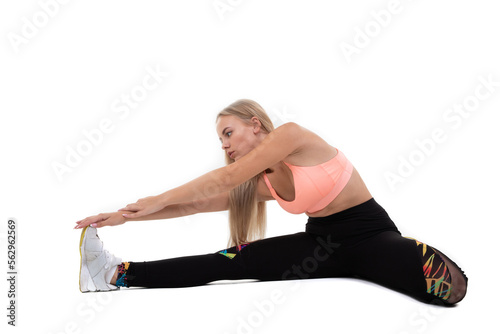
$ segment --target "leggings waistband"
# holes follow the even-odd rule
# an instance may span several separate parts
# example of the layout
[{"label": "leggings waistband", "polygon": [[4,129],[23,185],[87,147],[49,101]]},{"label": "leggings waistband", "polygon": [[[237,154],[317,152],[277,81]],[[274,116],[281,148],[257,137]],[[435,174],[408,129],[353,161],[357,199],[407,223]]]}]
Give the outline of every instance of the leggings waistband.
[{"label": "leggings waistband", "polygon": [[384,208],[377,203],[373,197],[371,199],[358,205],[328,216],[322,217],[309,217],[306,226],[306,232],[319,235],[331,235],[332,240],[339,241],[344,241],[349,239],[354,240],[367,237],[386,231],[394,231],[400,234],[396,226],[387,213]]}]

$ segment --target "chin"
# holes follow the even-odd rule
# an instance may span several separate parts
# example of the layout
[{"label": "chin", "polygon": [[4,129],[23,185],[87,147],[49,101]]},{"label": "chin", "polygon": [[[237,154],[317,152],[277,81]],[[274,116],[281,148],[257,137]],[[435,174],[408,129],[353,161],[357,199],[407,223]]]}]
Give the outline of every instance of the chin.
[{"label": "chin", "polygon": [[240,154],[233,159],[236,161],[245,156],[247,153],[243,154],[240,155]]}]

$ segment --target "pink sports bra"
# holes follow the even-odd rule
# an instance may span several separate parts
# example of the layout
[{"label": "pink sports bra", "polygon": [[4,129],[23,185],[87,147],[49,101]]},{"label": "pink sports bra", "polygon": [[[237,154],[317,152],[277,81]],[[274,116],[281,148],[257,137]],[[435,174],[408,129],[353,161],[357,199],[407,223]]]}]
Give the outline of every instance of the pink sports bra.
[{"label": "pink sports bra", "polygon": [[352,174],[353,166],[343,153],[337,149],[338,154],[329,161],[313,166],[296,166],[284,162],[290,169],[293,176],[295,191],[295,199],[292,201],[286,201],[279,197],[270,183],[265,171],[264,173],[264,179],[272,195],[283,209],[293,214],[308,213],[314,213],[324,208],[336,198],[348,182]]}]

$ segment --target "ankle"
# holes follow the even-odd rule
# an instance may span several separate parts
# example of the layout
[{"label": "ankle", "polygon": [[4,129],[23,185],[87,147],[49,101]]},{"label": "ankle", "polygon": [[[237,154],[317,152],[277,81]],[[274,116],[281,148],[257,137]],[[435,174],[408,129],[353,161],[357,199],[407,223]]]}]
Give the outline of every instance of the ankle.
[{"label": "ankle", "polygon": [[116,285],[116,281],[118,276],[118,266],[116,266],[116,269],[110,282],[110,284]]},{"label": "ankle", "polygon": [[113,284],[114,284],[119,287],[128,287],[128,280],[129,278],[127,274],[130,264],[129,262],[123,262],[117,267],[116,274],[116,278]]}]

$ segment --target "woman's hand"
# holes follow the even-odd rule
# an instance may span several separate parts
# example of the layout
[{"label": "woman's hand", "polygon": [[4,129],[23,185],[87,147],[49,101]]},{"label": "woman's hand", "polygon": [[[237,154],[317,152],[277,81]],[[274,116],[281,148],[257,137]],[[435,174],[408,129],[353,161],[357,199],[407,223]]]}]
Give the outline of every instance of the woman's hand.
[{"label": "woman's hand", "polygon": [[94,227],[98,228],[106,226],[114,226],[124,224],[126,221],[125,217],[122,216],[123,212],[114,212],[112,213],[103,213],[93,216],[91,216],[76,222],[77,225],[73,228],[78,229],[83,228],[90,225]]},{"label": "woman's hand", "polygon": [[159,194],[158,196],[151,196],[138,200],[136,203],[130,204],[118,211],[133,211],[133,213],[123,213],[124,218],[136,218],[148,215],[159,211],[163,209],[166,205]]}]

